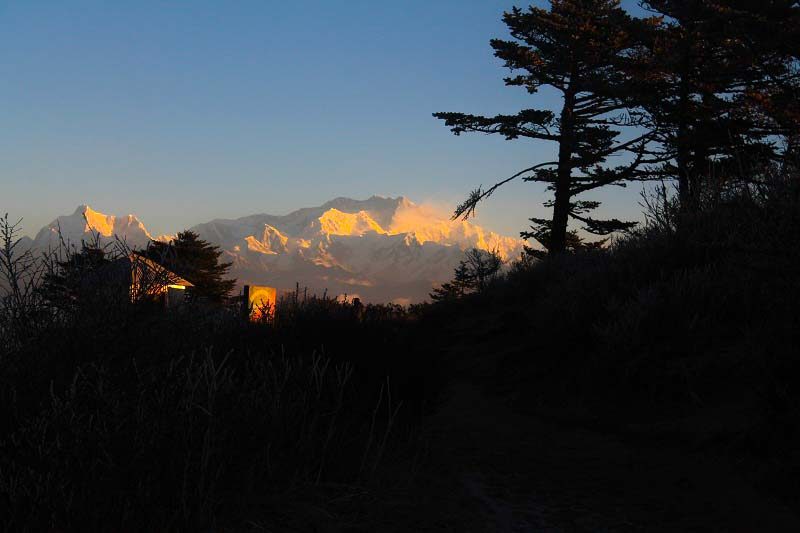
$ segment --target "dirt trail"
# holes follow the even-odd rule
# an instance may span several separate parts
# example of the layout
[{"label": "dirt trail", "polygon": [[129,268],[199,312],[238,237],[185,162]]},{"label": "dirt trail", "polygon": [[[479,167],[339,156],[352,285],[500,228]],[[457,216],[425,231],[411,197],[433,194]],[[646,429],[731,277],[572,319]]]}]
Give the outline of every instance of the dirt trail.
[{"label": "dirt trail", "polygon": [[[485,396],[478,387],[463,380],[455,384],[440,411],[428,420],[431,460],[436,464],[426,491],[431,494],[428,504],[441,506],[440,520],[414,524],[417,530],[490,531],[512,532],[533,531],[800,531],[800,520],[781,504],[757,493],[723,461],[674,448],[629,442],[618,436],[554,424],[512,412],[500,399]],[[459,516],[457,527],[450,520]]]}]

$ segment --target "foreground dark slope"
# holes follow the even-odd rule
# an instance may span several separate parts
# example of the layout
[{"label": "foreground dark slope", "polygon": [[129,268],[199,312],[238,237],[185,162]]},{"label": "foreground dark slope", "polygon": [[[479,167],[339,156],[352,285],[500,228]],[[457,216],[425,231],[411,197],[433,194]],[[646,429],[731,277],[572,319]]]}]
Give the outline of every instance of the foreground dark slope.
[{"label": "foreground dark slope", "polygon": [[633,531],[644,530],[792,531],[798,528],[800,464],[797,460],[800,424],[797,302],[800,292],[797,268],[800,220],[797,184],[791,182],[756,196],[735,196],[710,207],[706,213],[683,219],[677,227],[657,222],[606,251],[564,256],[516,271],[483,293],[435,306],[428,316],[440,333],[442,358],[454,377],[447,403],[431,423],[434,446],[455,487],[483,513],[482,525],[473,524],[473,530]]}]

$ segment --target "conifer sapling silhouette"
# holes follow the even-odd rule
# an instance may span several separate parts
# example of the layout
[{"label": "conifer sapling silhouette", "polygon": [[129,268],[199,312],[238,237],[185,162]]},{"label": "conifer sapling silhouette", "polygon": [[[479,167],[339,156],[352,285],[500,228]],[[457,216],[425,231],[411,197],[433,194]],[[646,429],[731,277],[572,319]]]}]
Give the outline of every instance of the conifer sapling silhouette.
[{"label": "conifer sapling silhouette", "polygon": [[435,301],[455,299],[473,292],[481,292],[486,289],[491,281],[496,278],[503,264],[502,260],[496,251],[488,251],[472,248],[465,253],[465,257],[456,268],[453,280],[443,284],[430,293],[430,297]]}]

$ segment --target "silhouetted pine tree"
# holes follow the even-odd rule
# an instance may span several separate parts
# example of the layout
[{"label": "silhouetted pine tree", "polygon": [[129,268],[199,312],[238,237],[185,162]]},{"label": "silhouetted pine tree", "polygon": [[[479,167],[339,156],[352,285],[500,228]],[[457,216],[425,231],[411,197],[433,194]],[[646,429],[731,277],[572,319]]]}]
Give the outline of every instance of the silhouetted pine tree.
[{"label": "silhouetted pine tree", "polygon": [[760,2],[737,0],[646,0],[641,5],[664,17],[661,24],[650,33],[647,56],[636,67],[641,85],[639,89],[661,146],[657,157],[669,159],[657,172],[660,176],[677,179],[681,205],[684,210],[696,208],[705,189],[713,182],[716,186],[731,180],[755,181],[762,170],[782,157],[776,137],[791,138],[800,123],[797,102],[798,11],[797,1],[767,0]]},{"label": "silhouetted pine tree", "polygon": [[210,244],[192,231],[188,230],[177,234],[176,238],[168,243],[158,242],[153,242],[146,252],[148,257],[194,284],[192,292],[193,297],[205,298],[211,301],[220,301],[230,293],[236,283],[236,279],[224,279],[232,263],[219,262],[219,259],[223,252],[216,246]]},{"label": "silhouetted pine tree", "polygon": [[[457,113],[434,113],[457,135],[463,132],[477,132],[502,135],[509,140],[523,138],[556,142],[559,148],[556,159],[531,166],[485,190],[479,187],[455,211],[454,218],[472,216],[478,202],[488,197],[500,186],[518,177],[528,181],[547,183],[554,192],[554,200],[545,204],[553,209],[551,220],[533,219],[532,231],[521,233],[526,238],[534,237],[551,252],[561,252],[568,247],[568,224],[570,217],[583,223],[585,231],[604,236],[633,226],[629,221],[592,219],[588,213],[599,203],[575,200],[576,196],[596,188],[612,184],[623,185],[625,180],[642,179],[641,165],[654,162],[647,159],[646,148],[649,132],[624,140],[618,139],[621,127],[638,125],[641,119],[635,111],[636,95],[624,68],[637,44],[637,37],[653,20],[634,20],[613,0],[553,0],[549,10],[531,7],[526,11],[515,8],[502,17],[515,41],[491,40],[495,53],[516,75],[505,79],[506,85],[523,87],[532,95],[545,85],[561,93],[562,105],[559,115],[547,109],[525,109],[513,115],[479,116]],[[608,157],[628,151],[633,154],[630,164],[614,168],[604,166]]]},{"label": "silhouetted pine tree", "polygon": [[474,248],[467,251],[464,258],[455,269],[454,279],[434,289],[430,296],[434,301],[439,301],[460,298],[466,294],[484,291],[491,281],[496,278],[502,266],[503,262],[496,251],[487,251]]},{"label": "silhouetted pine tree", "polygon": [[454,280],[444,283],[439,287],[435,288],[430,294],[432,301],[442,301],[460,298],[469,292],[469,275],[467,271],[467,267],[465,262],[461,261],[455,270]]}]

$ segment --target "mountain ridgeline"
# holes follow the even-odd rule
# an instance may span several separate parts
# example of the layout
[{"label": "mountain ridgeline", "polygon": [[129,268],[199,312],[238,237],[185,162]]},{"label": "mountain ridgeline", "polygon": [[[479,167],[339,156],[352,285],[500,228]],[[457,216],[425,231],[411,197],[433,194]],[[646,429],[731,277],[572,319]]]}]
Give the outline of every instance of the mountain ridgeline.
[{"label": "mountain ridgeline", "polygon": [[[467,249],[495,250],[503,260],[517,259],[524,248],[522,240],[497,234],[467,221],[451,221],[425,206],[415,204],[404,197],[388,198],[374,196],[366,200],[337,198],[318,207],[303,208],[281,216],[260,214],[234,219],[217,219],[189,228],[202,238],[224,250],[222,260],[232,262],[231,274],[241,284],[263,284],[291,290],[297,282],[315,292],[327,290],[330,295],[344,294],[375,302],[394,302],[404,304],[424,300],[433,286],[448,280]],[[27,245],[42,249],[58,245],[60,239],[76,244],[97,235],[102,242],[118,238],[135,248],[145,247],[151,240],[170,241],[171,235],[153,236],[136,216],[115,217],[100,213],[83,204],[71,215],[59,217],[41,230]]]}]

